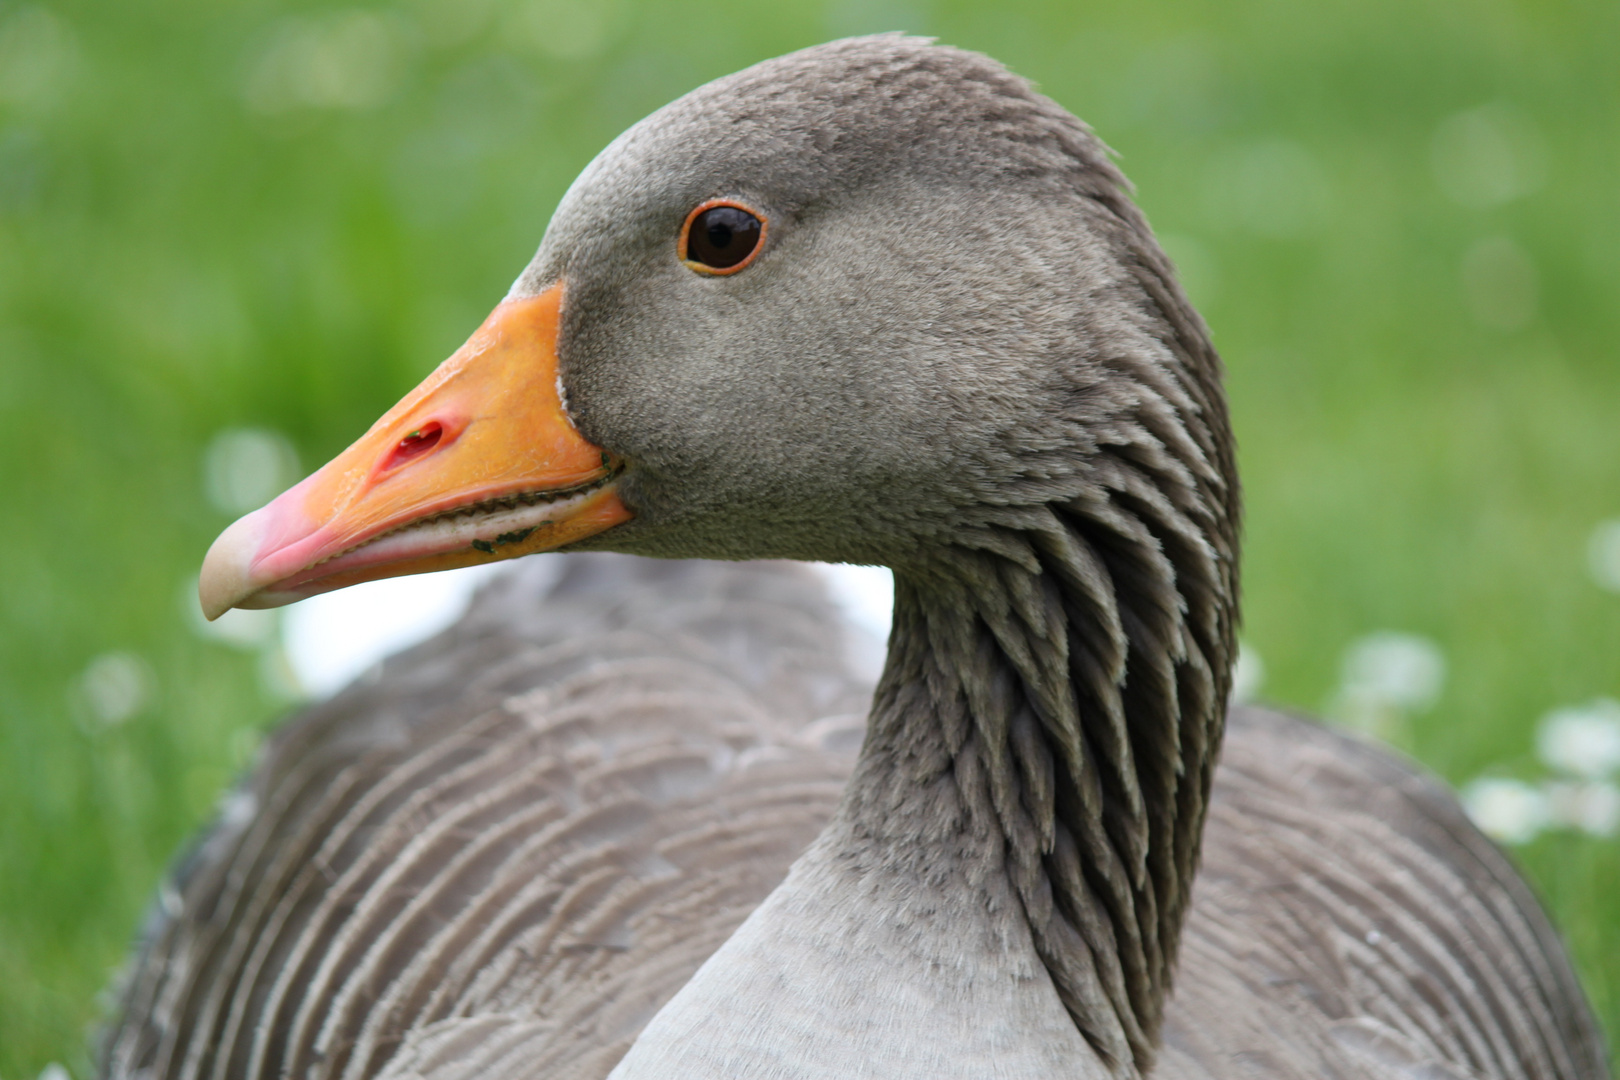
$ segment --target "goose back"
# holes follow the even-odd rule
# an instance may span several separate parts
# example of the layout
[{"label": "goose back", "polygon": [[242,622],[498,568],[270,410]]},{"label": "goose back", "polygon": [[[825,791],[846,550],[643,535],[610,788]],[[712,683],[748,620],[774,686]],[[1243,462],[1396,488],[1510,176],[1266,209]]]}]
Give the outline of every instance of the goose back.
[{"label": "goose back", "polygon": [[1604,1041],[1561,943],[1529,887],[1500,849],[1478,831],[1446,785],[1395,753],[1307,721],[1265,709],[1238,707],[1230,712],[1176,984],[1168,1006],[1158,1075],[1181,1078],[1408,1078],[1412,1080],[1608,1076]]}]

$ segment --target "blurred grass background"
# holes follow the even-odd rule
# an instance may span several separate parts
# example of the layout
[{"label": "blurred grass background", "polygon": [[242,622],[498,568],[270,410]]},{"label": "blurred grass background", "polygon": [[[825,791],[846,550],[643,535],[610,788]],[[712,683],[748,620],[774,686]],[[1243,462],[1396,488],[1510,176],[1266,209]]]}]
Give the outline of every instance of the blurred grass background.
[{"label": "blurred grass background", "polygon": [[[1548,709],[1620,692],[1620,597],[1595,585],[1585,563],[1589,534],[1620,511],[1620,15],[1612,0],[1247,0],[747,3],[664,0],[423,0],[386,5],[256,0],[0,1],[0,683],[0,1078],[33,1078],[52,1060],[83,1077],[98,1003],[165,865],[289,703],[259,635],[224,641],[199,632],[184,598],[206,545],[229,518],[205,497],[204,449],[223,428],[281,431],[311,467],[345,445],[474,329],[530,256],[566,183],[620,129],[689,88],[760,59],[846,33],[903,28],[996,55],[1088,121],[1116,149],[1227,357],[1248,493],[1247,639],[1267,668],[1266,698],[1313,710],[1331,707],[1346,645],[1374,630],[1421,634],[1441,649],[1449,673],[1437,702],[1385,733],[1455,783],[1489,772],[1533,776],[1532,730]],[[1569,939],[1606,1027],[1620,1033],[1620,842],[1563,829],[1516,850]]]}]

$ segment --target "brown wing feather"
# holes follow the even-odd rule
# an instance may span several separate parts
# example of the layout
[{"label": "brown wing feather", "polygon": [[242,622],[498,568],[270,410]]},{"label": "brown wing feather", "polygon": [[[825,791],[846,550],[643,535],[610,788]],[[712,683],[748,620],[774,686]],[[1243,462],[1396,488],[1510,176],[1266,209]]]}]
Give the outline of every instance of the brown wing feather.
[{"label": "brown wing feather", "polygon": [[1175,994],[1168,1010],[1160,1075],[1167,1077],[1399,1077],[1423,1080],[1490,1078],[1597,1078],[1607,1075],[1602,1040],[1561,943],[1529,889],[1504,855],[1467,820],[1454,796],[1433,778],[1385,751],[1328,729],[1272,712],[1242,708],[1233,710],[1214,793]]},{"label": "brown wing feather", "polygon": [[375,1076],[392,1060],[395,1075],[501,1076],[503,1064],[548,1077],[603,1075],[654,1012],[778,882],[830,814],[854,756],[867,689],[845,671],[839,627],[818,583],[804,568],[658,563],[603,556],[574,556],[553,585],[542,567],[503,582],[450,634],[389,662],[383,676],[303,715],[278,734],[254,776],[228,801],[222,820],[183,864],[124,992],[123,1015],[105,1047],[108,1074],[170,1077]]}]

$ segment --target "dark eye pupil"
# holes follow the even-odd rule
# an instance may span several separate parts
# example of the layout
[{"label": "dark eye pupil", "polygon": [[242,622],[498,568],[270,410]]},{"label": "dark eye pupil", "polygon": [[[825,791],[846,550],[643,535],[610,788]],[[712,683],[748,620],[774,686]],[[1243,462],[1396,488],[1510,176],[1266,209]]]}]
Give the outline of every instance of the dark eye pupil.
[{"label": "dark eye pupil", "polygon": [[753,215],[737,207],[717,206],[704,211],[693,221],[688,234],[687,259],[715,269],[729,269],[744,261],[758,245],[762,231],[761,221]]}]

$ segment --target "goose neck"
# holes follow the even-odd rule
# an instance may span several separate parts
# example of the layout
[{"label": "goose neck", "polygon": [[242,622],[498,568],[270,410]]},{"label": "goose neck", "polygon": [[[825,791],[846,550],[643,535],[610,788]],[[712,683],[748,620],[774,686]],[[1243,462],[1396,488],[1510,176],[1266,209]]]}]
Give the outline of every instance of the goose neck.
[{"label": "goose neck", "polygon": [[[952,868],[985,905],[1006,904],[1073,1024],[1109,1075],[1138,1075],[1151,1065],[1193,874],[1226,690],[1223,626],[1194,628],[1195,606],[1178,597],[1161,544],[1122,557],[1072,526],[1061,537],[1007,533],[998,552],[954,550],[942,565],[896,572],[896,608],[888,663],[876,695],[862,756],[840,812],[851,855],[925,881],[938,893],[941,868]],[[1153,564],[1156,558],[1169,585],[1159,590],[1129,577],[1130,558]]]}]

